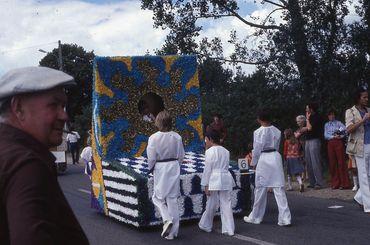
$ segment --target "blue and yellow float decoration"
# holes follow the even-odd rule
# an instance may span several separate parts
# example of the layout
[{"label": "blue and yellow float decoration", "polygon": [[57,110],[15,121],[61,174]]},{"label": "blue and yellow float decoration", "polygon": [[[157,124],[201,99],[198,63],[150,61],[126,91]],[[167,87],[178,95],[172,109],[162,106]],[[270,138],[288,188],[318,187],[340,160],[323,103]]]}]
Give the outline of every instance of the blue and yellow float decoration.
[{"label": "blue and yellow float decoration", "polygon": [[[160,110],[166,109],[170,112],[174,120],[174,130],[182,136],[186,154],[185,161],[181,168],[181,196],[179,200],[181,219],[187,219],[198,218],[204,210],[206,199],[200,188],[200,180],[204,165],[204,151],[201,106],[196,56],[141,56],[139,57],[96,57],[94,61],[93,110],[93,131],[94,167],[92,173],[92,192],[91,205],[101,212],[119,221],[139,227],[153,225],[161,223],[160,216],[154,207],[150,199],[153,192],[153,178],[148,173],[148,168],[146,156],[146,149],[148,137],[157,131],[152,120]],[[233,192],[233,207],[235,212],[239,212],[241,208],[242,193],[236,188]],[[240,185],[240,176],[237,171],[237,180]]]}]

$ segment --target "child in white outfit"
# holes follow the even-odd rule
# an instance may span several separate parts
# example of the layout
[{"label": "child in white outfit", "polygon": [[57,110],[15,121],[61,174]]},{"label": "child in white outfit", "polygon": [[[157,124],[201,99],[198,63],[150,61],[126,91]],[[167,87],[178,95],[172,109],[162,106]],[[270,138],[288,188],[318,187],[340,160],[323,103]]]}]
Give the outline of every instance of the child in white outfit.
[{"label": "child in white outfit", "polygon": [[253,209],[249,216],[244,216],[244,221],[248,223],[259,224],[262,222],[266,207],[267,201],[267,192],[268,188],[272,188],[276,200],[279,212],[278,219],[278,226],[291,226],[291,214],[289,209],[285,191],[284,189],[285,183],[281,156],[278,151],[281,137],[281,132],[276,127],[272,126],[269,113],[265,111],[261,111],[258,116],[258,121],[261,126],[260,128],[254,131],[254,139],[252,155],[252,165],[256,167],[255,179],[254,202]]},{"label": "child in white outfit", "polygon": [[205,140],[207,149],[205,153],[205,166],[202,178],[201,185],[205,188],[205,192],[207,196],[207,202],[205,211],[203,214],[199,223],[199,228],[207,232],[211,232],[213,224],[213,217],[220,206],[222,228],[222,233],[233,237],[235,228],[231,203],[231,193],[234,183],[233,179],[229,171],[229,159],[230,155],[228,150],[219,145],[220,139],[218,132],[214,131],[206,132]]},{"label": "child in white outfit", "polygon": [[164,238],[171,241],[177,237],[179,228],[180,214],[178,204],[178,198],[180,195],[180,165],[184,158],[185,154],[181,136],[175,132],[171,131],[172,125],[172,119],[170,115],[167,111],[162,111],[156,116],[155,125],[158,127],[159,131],[150,136],[148,141],[147,152],[149,169],[153,170],[154,188],[152,199],[153,203],[159,211],[162,217],[164,223],[161,235]]},{"label": "child in white outfit", "polygon": [[92,163],[93,159],[92,151],[92,147],[90,146],[86,146],[82,151],[80,155],[80,157],[83,161],[85,165],[85,171],[84,171],[86,175],[88,175],[91,180]]}]

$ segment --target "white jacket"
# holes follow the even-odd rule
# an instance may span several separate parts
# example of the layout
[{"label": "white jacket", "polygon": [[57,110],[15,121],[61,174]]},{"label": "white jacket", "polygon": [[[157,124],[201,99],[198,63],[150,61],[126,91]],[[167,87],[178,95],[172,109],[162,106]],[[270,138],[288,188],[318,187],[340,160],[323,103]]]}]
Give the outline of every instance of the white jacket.
[{"label": "white jacket", "polygon": [[[358,128],[351,133],[349,135],[346,149],[346,153],[349,155],[353,155],[359,157],[363,157],[364,155],[364,141],[365,129],[363,124],[361,124]],[[346,110],[345,115],[345,123],[347,128],[352,125],[357,123],[362,120],[361,114],[355,106],[354,106],[349,109]],[[366,108],[368,112],[370,112],[370,108]]]},{"label": "white jacket", "polygon": [[[252,155],[252,161],[253,165],[257,165],[256,170],[255,179],[255,183],[256,187],[284,187],[285,183],[282,161],[281,156],[278,151],[280,142],[281,134],[280,130],[273,126],[265,127],[261,126],[261,127],[254,131],[254,139]],[[265,152],[263,151],[275,149],[276,151],[270,152]]]},{"label": "white jacket", "polygon": [[232,190],[234,185],[234,181],[229,171],[229,164],[230,154],[228,150],[221,146],[211,146],[205,153],[205,166],[202,177],[201,184],[203,186],[208,186],[208,189],[213,191],[220,190]]}]

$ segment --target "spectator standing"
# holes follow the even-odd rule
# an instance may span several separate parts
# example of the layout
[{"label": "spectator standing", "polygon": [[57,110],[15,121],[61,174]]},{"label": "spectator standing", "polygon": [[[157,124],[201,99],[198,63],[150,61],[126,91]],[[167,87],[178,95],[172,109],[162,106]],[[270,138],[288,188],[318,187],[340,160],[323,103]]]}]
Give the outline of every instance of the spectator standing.
[{"label": "spectator standing", "polygon": [[370,180],[369,182],[370,171],[370,114],[368,106],[368,95],[367,88],[360,87],[355,93],[354,96],[355,105],[349,109],[346,110],[345,119],[347,131],[349,134],[346,150],[348,154],[353,155],[355,158],[358,172],[359,184],[360,187],[354,198],[356,202],[363,206],[364,212],[370,213]]},{"label": "spectator standing", "polygon": [[296,118],[296,122],[298,126],[298,128],[294,133],[295,137],[298,139],[302,149],[302,156],[303,154],[302,162],[304,167],[304,171],[302,177],[304,182],[305,181],[308,179],[307,164],[305,160],[304,154],[305,152],[305,144],[307,128],[306,125],[306,116],[304,115],[298,115]]},{"label": "spectator standing", "polygon": [[289,191],[293,190],[291,183],[291,180],[293,176],[295,176],[297,180],[300,187],[299,191],[302,192],[304,191],[304,187],[302,179],[302,174],[304,171],[304,167],[302,161],[302,148],[297,138],[295,137],[292,129],[286,129],[284,132],[285,139],[284,144],[284,152],[283,157],[286,163],[287,169],[287,173],[288,185],[287,190]]},{"label": "spectator standing", "polygon": [[48,148],[60,145],[62,141],[63,129],[68,117],[65,109],[67,98],[64,88],[75,84],[72,77],[60,71],[44,67],[26,67],[10,71],[0,78],[0,198],[0,244],[5,245],[37,245],[52,244],[56,245],[75,244],[83,245],[90,244],[65,197],[58,182],[55,164],[55,158]]},{"label": "spectator standing", "polygon": [[343,139],[346,134],[346,130],[345,125],[341,122],[335,119],[335,114],[334,110],[330,110],[327,115],[329,121],[325,123],[324,130],[324,135],[327,142],[327,146],[329,162],[329,169],[331,177],[331,189],[346,189],[350,188],[349,176],[348,175],[348,170],[345,159],[345,153]]},{"label": "spectator standing", "polygon": [[218,114],[215,114],[213,117],[213,122],[209,125],[207,126],[206,131],[206,132],[213,131],[211,130],[217,131],[220,136],[220,143],[221,145],[224,144],[227,134],[227,130],[224,124],[223,118],[222,115]]},{"label": "spectator standing", "polygon": [[324,182],[322,174],[321,151],[321,139],[323,135],[323,122],[321,117],[318,113],[318,103],[311,103],[306,106],[307,128],[305,146],[305,160],[307,164],[308,175],[309,179],[309,183],[308,188],[320,189],[324,186]]},{"label": "spectator standing", "polygon": [[347,154],[348,158],[347,160],[348,162],[347,167],[348,165],[348,169],[351,174],[351,175],[353,182],[353,186],[352,191],[357,191],[359,187],[358,177],[357,172],[357,168],[356,163],[355,156]]},{"label": "spectator standing", "polygon": [[67,138],[66,139],[69,145],[69,148],[71,152],[73,164],[75,164],[79,162],[79,149],[78,142],[80,138],[80,136],[78,132],[77,131],[73,131],[74,129],[75,128],[71,127],[71,131],[67,134]]}]

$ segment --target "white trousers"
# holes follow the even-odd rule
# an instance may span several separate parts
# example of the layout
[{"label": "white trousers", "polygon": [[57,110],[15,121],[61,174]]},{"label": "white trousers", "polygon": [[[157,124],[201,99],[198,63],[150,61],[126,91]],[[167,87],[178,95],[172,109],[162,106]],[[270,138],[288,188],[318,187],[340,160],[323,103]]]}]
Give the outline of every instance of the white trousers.
[{"label": "white trousers", "polygon": [[213,219],[215,214],[220,206],[221,219],[222,227],[222,233],[227,233],[230,235],[234,235],[235,228],[232,209],[231,202],[231,191],[225,190],[227,191],[210,191],[210,196],[207,197],[207,201],[206,208],[200,220],[199,225],[202,229],[211,232],[213,225]]},{"label": "white trousers", "polygon": [[165,200],[159,199],[153,195],[152,200],[155,206],[158,208],[162,218],[164,222],[167,221],[172,221],[173,225],[171,230],[169,234],[169,236],[177,237],[179,228],[179,220],[180,222],[178,203],[177,198],[173,198],[167,197]]},{"label": "white trousers", "polygon": [[[254,202],[253,209],[248,218],[252,223],[258,224],[262,222],[264,216],[267,203],[267,193],[268,187],[256,187],[254,191]],[[278,219],[278,225],[287,225],[291,224],[291,214],[289,209],[285,191],[283,187],[273,187],[274,196],[277,203],[279,212]]]},{"label": "white trousers", "polygon": [[365,146],[364,144],[364,157],[357,157],[356,155],[356,163],[358,171],[358,175],[359,183],[360,187],[356,194],[354,198],[359,204],[363,205],[364,211],[365,212],[370,212],[370,145],[366,144]]}]

